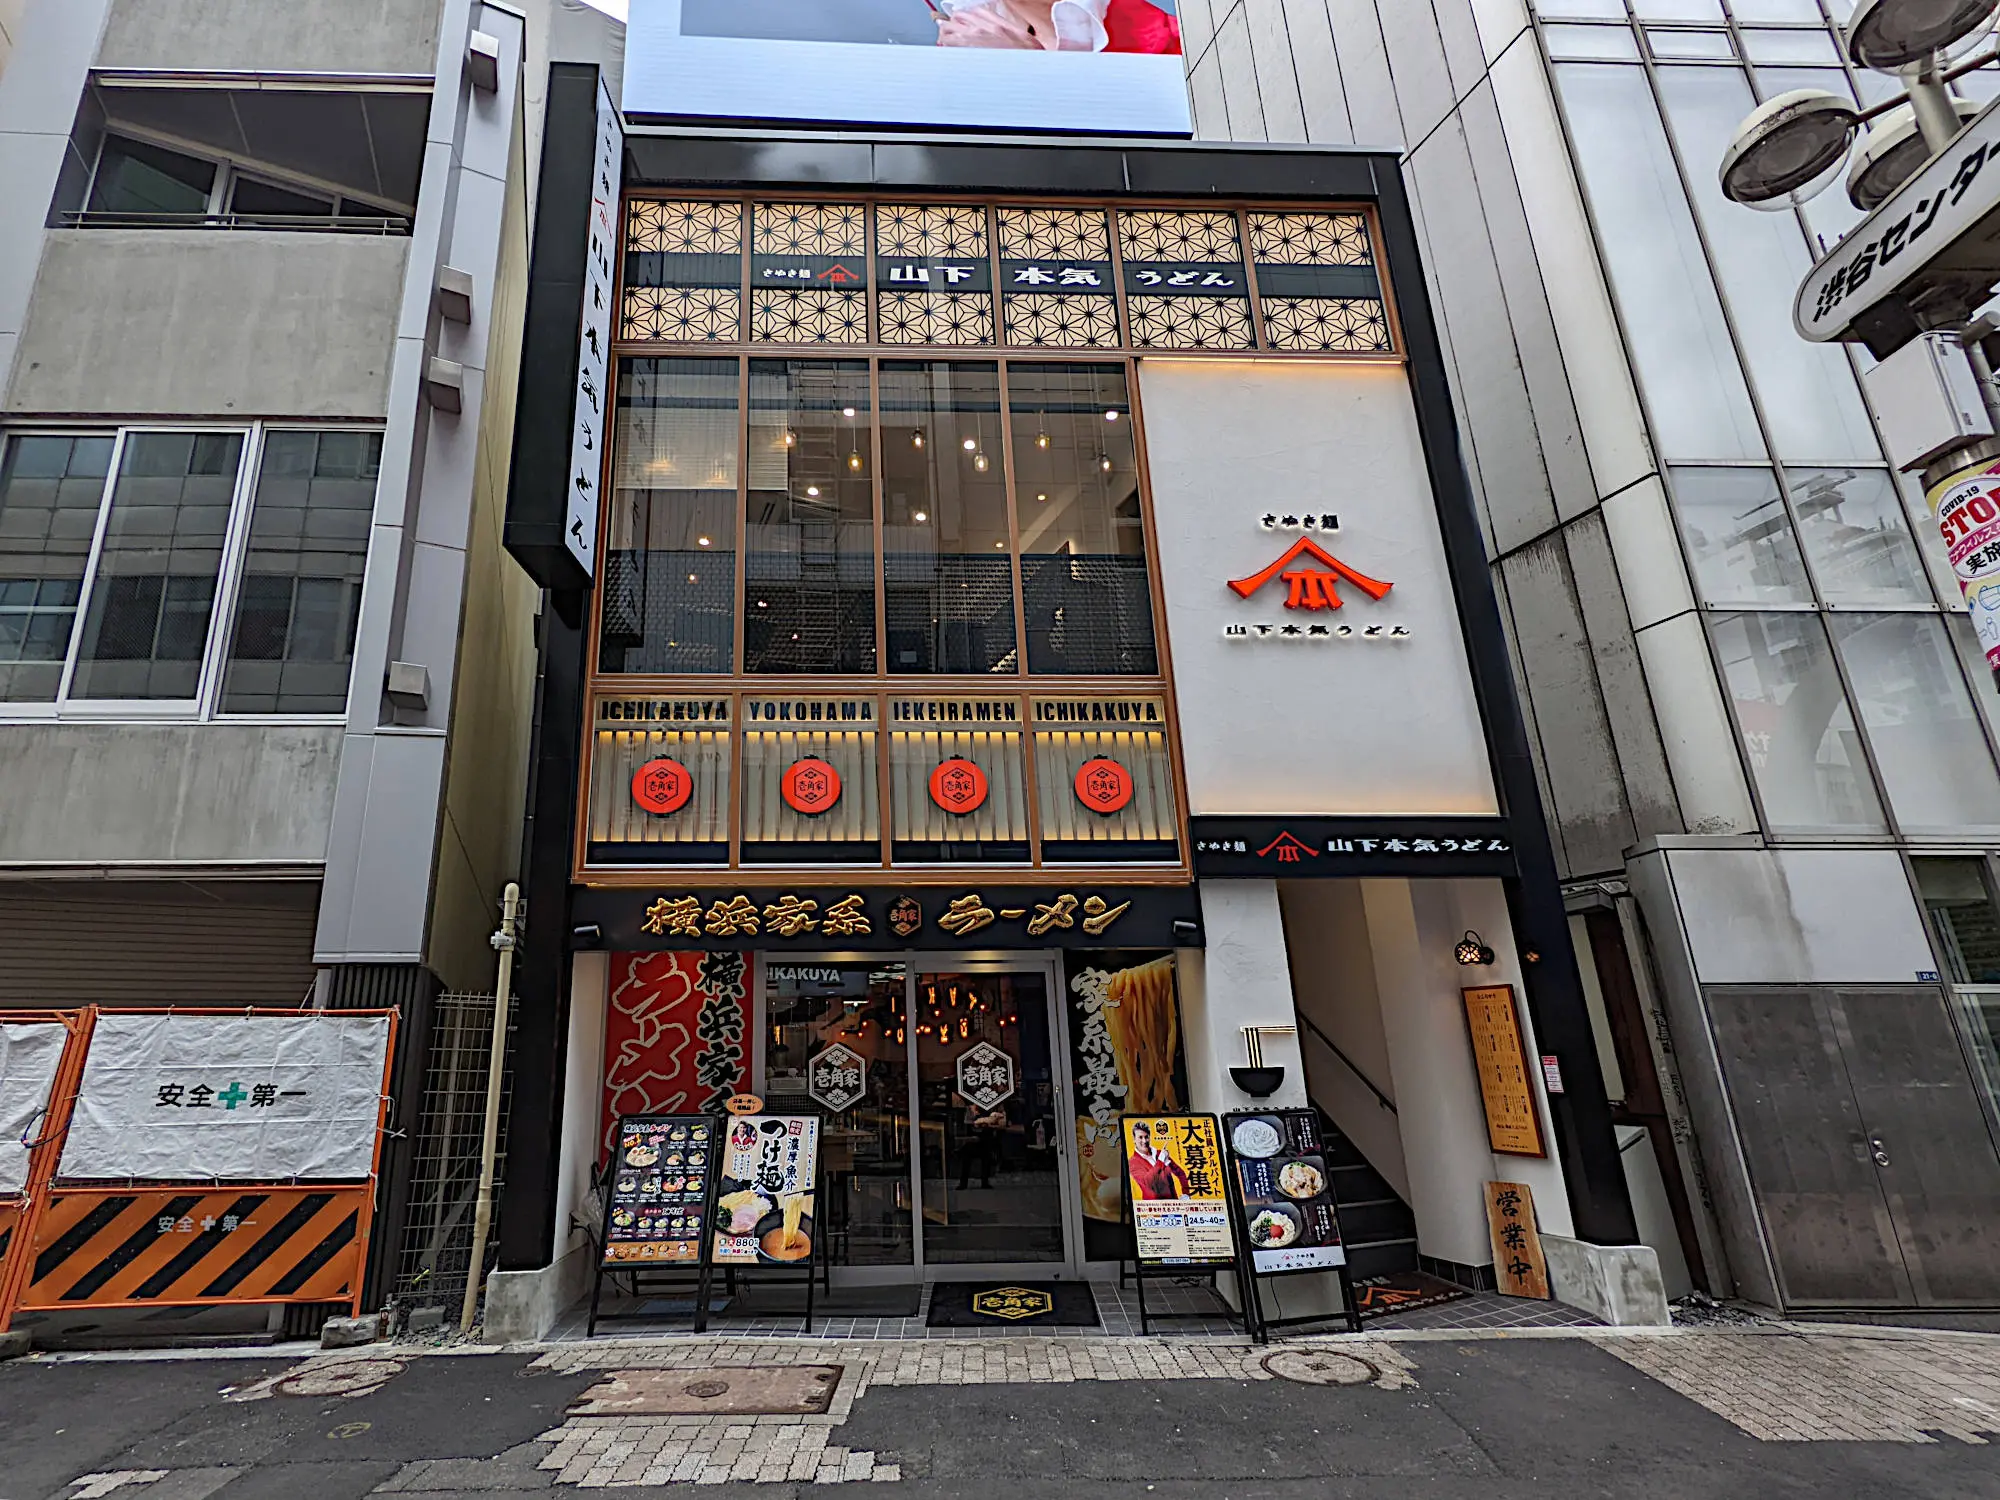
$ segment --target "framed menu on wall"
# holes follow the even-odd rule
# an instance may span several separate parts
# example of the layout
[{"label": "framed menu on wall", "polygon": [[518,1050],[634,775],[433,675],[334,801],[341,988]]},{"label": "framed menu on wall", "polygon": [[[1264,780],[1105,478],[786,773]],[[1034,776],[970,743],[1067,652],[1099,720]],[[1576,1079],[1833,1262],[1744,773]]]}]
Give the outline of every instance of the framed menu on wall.
[{"label": "framed menu on wall", "polygon": [[1334,1269],[1347,1264],[1319,1124],[1315,1112],[1301,1108],[1227,1114],[1222,1119],[1234,1176],[1237,1223],[1256,1274],[1265,1276]]},{"label": "framed menu on wall", "polygon": [[1236,1243],[1231,1230],[1218,1125],[1214,1115],[1125,1115],[1122,1120],[1125,1178],[1132,1212],[1136,1261],[1140,1267],[1232,1267],[1237,1263]]},{"label": "framed menu on wall", "polygon": [[718,1159],[715,1138],[722,1126],[706,1115],[628,1115],[618,1119],[609,1169],[602,1265],[616,1270],[642,1265],[698,1265]]},{"label": "framed menu on wall", "polygon": [[1488,1128],[1490,1149],[1497,1153],[1539,1157],[1546,1155],[1527,1051],[1519,1023],[1511,984],[1462,989]]},{"label": "framed menu on wall", "polygon": [[717,1188],[712,1257],[717,1266],[811,1266],[818,1229],[814,1216],[820,1121],[816,1116],[742,1115],[728,1121]]}]

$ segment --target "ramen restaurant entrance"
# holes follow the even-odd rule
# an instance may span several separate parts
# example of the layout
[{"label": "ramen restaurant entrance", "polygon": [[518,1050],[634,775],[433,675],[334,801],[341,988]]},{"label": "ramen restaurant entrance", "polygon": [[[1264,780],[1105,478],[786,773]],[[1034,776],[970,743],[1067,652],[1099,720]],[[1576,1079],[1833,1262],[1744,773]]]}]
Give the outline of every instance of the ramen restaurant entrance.
[{"label": "ramen restaurant entrance", "polygon": [[1074,1099],[1056,1003],[1059,972],[1053,956],[880,955],[870,958],[797,959],[762,964],[763,1092],[771,1111],[818,1114],[823,1120],[822,1244],[838,1280],[856,1283],[1001,1277],[1067,1278],[1083,1274],[1081,1211],[1076,1183]]}]

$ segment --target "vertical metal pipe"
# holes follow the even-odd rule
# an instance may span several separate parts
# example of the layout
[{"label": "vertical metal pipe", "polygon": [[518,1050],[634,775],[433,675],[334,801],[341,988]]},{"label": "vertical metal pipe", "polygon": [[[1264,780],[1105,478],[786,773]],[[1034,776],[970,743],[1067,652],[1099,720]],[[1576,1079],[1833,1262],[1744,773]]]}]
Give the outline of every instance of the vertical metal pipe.
[{"label": "vertical metal pipe", "polygon": [[470,1332],[481,1290],[483,1261],[490,1231],[506,1038],[520,892],[518,882],[509,882],[504,890],[501,926],[491,940],[499,955],[492,1034],[490,1044],[481,1163],[472,1248],[461,1315],[460,1333]]}]

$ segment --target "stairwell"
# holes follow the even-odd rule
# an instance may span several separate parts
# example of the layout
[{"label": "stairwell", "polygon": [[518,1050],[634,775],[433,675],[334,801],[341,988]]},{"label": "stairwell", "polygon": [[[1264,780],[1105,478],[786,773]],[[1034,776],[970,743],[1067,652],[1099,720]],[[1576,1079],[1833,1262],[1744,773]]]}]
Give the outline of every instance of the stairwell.
[{"label": "stairwell", "polygon": [[1323,1110],[1318,1110],[1324,1141],[1324,1153],[1351,1273],[1356,1280],[1419,1269],[1416,1223],[1411,1209]]}]

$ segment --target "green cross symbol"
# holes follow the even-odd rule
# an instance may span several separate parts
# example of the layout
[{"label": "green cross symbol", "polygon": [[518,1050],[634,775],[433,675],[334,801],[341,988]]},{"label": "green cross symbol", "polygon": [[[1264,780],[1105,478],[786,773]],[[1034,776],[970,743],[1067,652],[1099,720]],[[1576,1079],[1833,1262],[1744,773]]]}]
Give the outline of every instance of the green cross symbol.
[{"label": "green cross symbol", "polygon": [[221,1091],[217,1096],[218,1100],[223,1103],[226,1109],[232,1111],[249,1096],[240,1083],[233,1081],[226,1090]]}]

